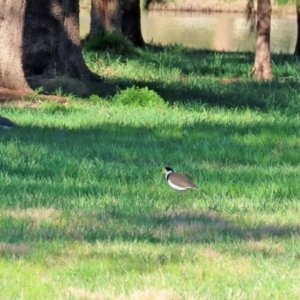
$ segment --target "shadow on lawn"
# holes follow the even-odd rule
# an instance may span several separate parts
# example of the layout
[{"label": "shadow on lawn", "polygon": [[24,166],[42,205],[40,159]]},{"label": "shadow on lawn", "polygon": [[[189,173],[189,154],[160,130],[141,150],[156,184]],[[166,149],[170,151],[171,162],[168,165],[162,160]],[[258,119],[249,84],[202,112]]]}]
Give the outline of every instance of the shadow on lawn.
[{"label": "shadow on lawn", "polygon": [[[141,54],[125,56],[117,59],[125,63],[135,60],[137,64],[149,65],[166,73],[166,77],[176,69],[182,75],[172,79],[156,80],[157,76],[152,77],[147,74],[138,76],[135,80],[117,74],[106,79],[101,83],[95,83],[63,77],[49,79],[38,76],[29,80],[33,89],[43,86],[45,92],[52,94],[58,90],[65,95],[72,94],[76,96],[87,98],[94,94],[103,97],[113,97],[119,91],[133,86],[146,87],[155,91],[168,103],[183,103],[196,102],[206,104],[213,107],[218,106],[228,108],[235,108],[246,107],[265,111],[277,109],[288,109],[297,114],[300,110],[298,95],[297,67],[292,68],[296,63],[294,55],[274,54],[272,59],[277,68],[281,72],[279,76],[275,74],[274,80],[270,82],[258,82],[252,79],[250,75],[254,61],[254,53],[230,53],[205,50],[186,49],[176,54],[176,48],[169,50],[158,47],[151,47]],[[165,55],[162,59],[158,54]],[[108,68],[110,72],[114,72]],[[285,71],[284,66],[287,66]]]},{"label": "shadow on lawn", "polygon": [[[211,76],[222,77],[227,74],[233,75],[235,77],[244,77],[250,74],[254,64],[255,54],[254,52],[239,52],[219,51],[204,49],[199,49],[176,46],[165,46],[163,47],[150,45],[147,50],[138,55],[129,55],[129,57],[123,57],[124,61],[134,59],[136,58],[148,64],[154,65],[159,68],[163,65],[169,67],[169,69],[179,69],[183,75],[188,75],[193,74],[201,76]],[[297,57],[291,54],[277,53],[272,53],[272,60],[273,66],[280,67],[284,67],[288,65],[297,67],[298,61]],[[274,72],[278,72],[277,68]],[[291,73],[291,68],[288,69]]]},{"label": "shadow on lawn", "polygon": [[[100,126],[87,129],[76,129],[43,127],[18,127],[8,131],[2,131],[0,141],[4,146],[16,141],[18,150],[14,150],[15,160],[14,164],[7,160],[0,160],[0,168],[11,175],[22,176],[33,178],[52,178],[56,176],[60,176],[61,168],[72,177],[78,176],[77,167],[85,160],[95,163],[101,161],[106,164],[130,170],[136,170],[137,173],[145,171],[156,171],[166,165],[184,165],[198,169],[203,161],[219,164],[233,165],[237,164],[246,166],[255,165],[283,164],[298,165],[299,158],[294,148],[289,146],[289,139],[294,140],[294,133],[298,131],[298,124],[261,122],[258,124],[252,123],[241,126],[233,124],[222,124],[212,123],[205,119],[190,125],[183,126],[175,132],[170,126],[135,127],[113,124],[104,124]],[[34,148],[42,150],[42,154],[33,154]],[[183,153],[187,155],[183,164],[181,158]],[[32,150],[24,149],[29,146]],[[169,156],[171,150],[173,157]]]},{"label": "shadow on lawn", "polygon": [[244,249],[236,252],[243,254],[253,251],[269,256],[282,255],[281,251],[277,252],[269,243],[271,239],[290,239],[300,234],[300,226],[298,225],[261,224],[254,227],[241,225],[214,211],[203,212],[199,211],[182,211],[140,215],[130,215],[119,213],[114,214],[91,212],[80,212],[64,215],[54,209],[45,219],[45,209],[12,211],[5,220],[1,217],[0,243],[22,244],[37,242],[66,241],[70,242],[81,241],[92,243],[97,241],[140,242],[145,242],[153,244],[203,244],[207,245],[215,243],[233,245],[242,242]]},{"label": "shadow on lawn", "polygon": [[[262,224],[254,228],[239,225],[238,223],[228,219],[223,215],[215,211],[168,211],[163,213],[140,215],[134,216],[130,215],[118,214],[113,215],[109,214],[96,214],[91,219],[84,238],[89,241],[102,240],[145,241],[153,243],[192,243],[206,243],[232,242],[240,240],[251,240],[258,241],[274,237],[283,238],[289,238],[293,235],[299,236],[300,232],[300,225],[292,226],[273,224],[266,225]],[[99,223],[99,230],[91,230],[92,224],[97,226]]]},{"label": "shadow on lawn", "polygon": [[[180,165],[180,153],[189,154],[184,164],[194,168],[194,172],[203,172],[208,178],[215,172],[221,173],[219,167],[224,165],[244,164],[248,166],[252,164],[269,165],[273,160],[291,163],[290,158],[279,153],[279,159],[272,150],[278,146],[276,140],[269,143],[238,143],[235,137],[262,132],[270,135],[285,134],[285,138],[294,135],[294,130],[282,123],[276,124],[251,124],[242,126],[218,124],[196,124],[189,126],[183,126],[181,135],[172,136],[172,131],[167,125],[159,128],[129,127],[109,124],[86,130],[78,129],[73,130],[56,128],[20,127],[13,131],[3,132],[0,138],[2,144],[18,141],[19,150],[23,160],[22,167],[1,160],[1,170],[13,177],[30,178],[31,191],[38,193],[49,185],[49,200],[45,202],[28,202],[28,206],[18,199],[16,203],[5,203],[5,195],[11,192],[11,188],[2,189],[2,207],[9,208],[8,215],[0,218],[0,241],[13,243],[33,241],[70,240],[84,240],[90,242],[98,240],[146,241],[152,243],[214,243],[239,240],[261,240],[273,237],[285,238],[300,234],[300,227],[274,224],[262,225],[254,227],[244,227],[233,221],[228,219],[222,214],[212,211],[203,212],[199,211],[167,211],[162,213],[153,211],[136,213],[124,213],[127,208],[109,208],[105,211],[97,211],[97,206],[88,212],[81,209],[70,210],[66,214],[62,213],[59,196],[53,188],[50,179],[56,178],[57,183],[63,179],[62,169],[68,173],[69,178],[77,179],[77,170],[84,159],[95,165],[95,176],[100,178],[105,175],[112,182],[116,179],[130,185],[139,184],[135,177],[136,172],[141,172],[145,178],[167,164]],[[29,150],[22,152],[22,147],[34,145],[44,151],[38,162],[32,167]],[[95,185],[86,189],[82,186],[72,187],[74,195],[89,196],[89,193],[97,193],[99,187]],[[220,165],[216,170],[201,170],[201,158],[206,156],[205,160]],[[96,163],[100,160],[106,165],[110,164],[118,171],[113,174],[106,174]],[[224,183],[234,180],[241,180],[243,174],[222,174]],[[25,191],[28,183],[25,179],[20,185],[20,190]],[[47,215],[42,213],[51,206],[54,212]],[[172,150],[177,159],[173,162],[168,150]],[[244,155],[231,153],[233,148]],[[149,178],[149,188],[154,184]],[[130,174],[126,175],[126,169],[131,170]],[[38,182],[42,178],[50,181]],[[114,196],[113,187],[110,192]],[[257,183],[261,182],[258,176]],[[20,208],[18,214],[17,204]],[[37,161],[39,156],[34,156]]]},{"label": "shadow on lawn", "polygon": [[[297,62],[295,57],[291,55],[281,54],[274,54],[271,59],[276,67],[275,72],[275,78],[269,82],[258,82],[250,76],[254,61],[254,54],[249,52],[245,53],[236,53],[218,52],[205,50],[186,49],[178,54],[175,50],[169,50],[164,58],[153,56],[146,52],[138,57],[125,57],[127,61],[136,60],[146,65],[149,64],[157,69],[168,70],[171,75],[173,70],[179,70],[181,76],[168,81],[166,77],[164,80],[147,79],[147,74],[145,74],[145,79],[131,80],[117,76],[109,82],[115,84],[121,89],[125,89],[134,85],[140,87],[147,87],[155,91],[166,101],[170,103],[178,102],[183,103],[196,102],[206,104],[213,107],[216,106],[227,108],[242,108],[247,107],[253,109],[260,109],[264,111],[279,109],[291,109],[293,113],[300,111],[297,93],[298,89],[297,76]],[[163,55],[165,50],[157,51]],[[295,69],[291,68],[295,65]]]}]

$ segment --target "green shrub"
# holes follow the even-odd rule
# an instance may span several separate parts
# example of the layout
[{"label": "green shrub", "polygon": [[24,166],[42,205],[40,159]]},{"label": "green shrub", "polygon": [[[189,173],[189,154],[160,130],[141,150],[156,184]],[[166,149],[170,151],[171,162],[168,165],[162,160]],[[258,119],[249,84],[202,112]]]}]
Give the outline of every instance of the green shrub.
[{"label": "green shrub", "polygon": [[137,106],[148,107],[164,107],[167,105],[166,104],[162,98],[154,91],[153,90],[149,90],[147,87],[141,88],[133,86],[133,87],[125,89],[120,92],[113,98],[113,102],[118,104],[127,105]]},{"label": "green shrub", "polygon": [[117,53],[121,54],[125,53],[132,52],[134,51],[134,47],[132,43],[127,39],[115,32],[108,32],[103,30],[93,37],[86,36],[82,41],[82,45],[85,50],[89,51],[112,50]]}]

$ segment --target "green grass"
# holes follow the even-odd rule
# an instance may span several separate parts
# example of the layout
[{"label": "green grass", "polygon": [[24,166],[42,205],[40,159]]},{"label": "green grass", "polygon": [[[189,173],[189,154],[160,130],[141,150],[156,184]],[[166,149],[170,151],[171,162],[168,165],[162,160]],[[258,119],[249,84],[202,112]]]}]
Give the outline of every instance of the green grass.
[{"label": "green grass", "polygon": [[[300,109],[298,91],[299,64],[293,56],[277,54],[272,56],[275,79],[271,82],[258,83],[249,77],[254,57],[252,53],[221,53],[203,50],[190,50],[180,46],[160,47],[149,46],[145,49],[119,56],[116,52],[85,52],[85,58],[90,68],[107,80],[101,86],[101,96],[105,91],[105,86],[117,85],[117,92],[103,98],[95,94],[83,100],[74,96],[65,105],[52,102],[38,103],[39,89],[34,95],[32,104],[21,108],[17,103],[1,107],[1,115],[9,118],[21,125],[13,130],[0,130],[0,299],[295,299],[299,299],[300,240],[300,189],[299,184],[300,164]],[[181,195],[169,188],[161,172],[164,166],[169,166],[191,178],[201,188]],[[64,90],[58,90],[57,94],[62,95]]]}]

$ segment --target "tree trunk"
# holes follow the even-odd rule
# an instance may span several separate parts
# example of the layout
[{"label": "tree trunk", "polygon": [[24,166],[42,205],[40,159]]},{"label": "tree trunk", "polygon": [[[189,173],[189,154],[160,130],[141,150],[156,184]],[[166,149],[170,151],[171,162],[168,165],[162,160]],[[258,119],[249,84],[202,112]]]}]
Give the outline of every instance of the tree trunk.
[{"label": "tree trunk", "polygon": [[300,56],[300,0],[297,0],[296,3],[297,22],[297,40],[295,48],[295,50],[294,54],[298,56]]},{"label": "tree trunk", "polygon": [[99,31],[104,30],[111,32],[113,31],[117,32],[121,34],[122,33],[121,20],[121,16],[119,0],[91,0],[91,14],[90,35],[91,37],[95,36]]},{"label": "tree trunk", "polygon": [[95,36],[98,32],[104,30],[105,26],[105,9],[103,9],[102,2],[101,0],[91,0],[91,14],[90,29],[89,36],[91,37]]},{"label": "tree trunk", "polygon": [[254,68],[253,68],[252,72],[258,80],[267,80],[272,79],[273,75],[272,74],[271,64],[270,41],[271,15],[272,10],[270,0],[258,0],[257,9],[256,47]]},{"label": "tree trunk", "polygon": [[27,76],[42,74],[48,74],[53,75],[62,74],[66,74],[72,77],[80,78],[91,74],[84,61],[80,45],[79,26],[79,0],[47,0],[43,1],[29,0],[26,9],[25,20],[24,43],[24,54],[23,58],[24,68]]},{"label": "tree trunk", "polygon": [[16,1],[12,0],[0,0],[0,72],[0,86],[12,89],[18,89],[26,91],[31,91],[24,76],[22,61],[22,52],[23,42],[22,38],[24,26],[24,17],[26,0],[20,0]]},{"label": "tree trunk", "polygon": [[141,27],[141,20],[140,1],[138,0],[120,0],[121,2],[122,18],[122,31],[123,35],[127,38],[136,46],[140,47],[144,46],[144,41],[142,36]]},{"label": "tree trunk", "polygon": [[134,45],[140,47],[144,45],[144,41],[142,36],[141,27],[141,19],[140,4],[139,0],[92,0],[91,14],[91,18],[90,35],[91,37],[98,33],[99,31],[104,30],[111,32],[114,31],[119,33],[130,40]]},{"label": "tree trunk", "polygon": [[84,61],[81,49],[79,31],[79,0],[46,0],[42,1],[30,0],[0,0],[0,86],[12,89],[17,89],[30,90],[25,77],[44,74],[51,75],[61,74],[77,78],[88,76],[97,77],[87,67]]},{"label": "tree trunk", "polygon": [[[59,40],[58,53],[59,62],[62,64],[62,70],[64,74],[69,74],[73,76],[78,78],[92,74],[84,62],[80,41],[79,29],[79,0],[62,0],[62,9],[60,15],[61,19],[60,20],[61,28]],[[53,4],[57,2],[52,0]]]}]

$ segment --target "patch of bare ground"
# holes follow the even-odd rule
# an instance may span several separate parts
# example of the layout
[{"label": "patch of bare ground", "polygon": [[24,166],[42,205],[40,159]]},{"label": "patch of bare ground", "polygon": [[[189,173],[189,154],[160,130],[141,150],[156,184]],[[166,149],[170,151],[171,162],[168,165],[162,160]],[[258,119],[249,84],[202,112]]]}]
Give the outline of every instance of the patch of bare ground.
[{"label": "patch of bare ground", "polygon": [[25,219],[29,218],[36,226],[40,225],[43,222],[52,222],[60,216],[61,214],[59,211],[52,208],[31,208],[27,209],[21,209],[7,210],[3,210],[1,211],[0,216],[4,216],[16,219]]},{"label": "patch of bare ground", "polygon": [[256,241],[254,240],[249,240],[242,244],[242,247],[251,252],[258,254],[264,254],[274,256],[284,254],[284,249],[283,245],[278,243],[276,244],[271,244],[269,241],[265,240]]},{"label": "patch of bare ground", "polygon": [[232,237],[242,240],[253,241],[251,242],[265,240],[271,237],[280,237],[289,236],[292,234],[298,237],[300,236],[300,228],[299,224],[293,225],[266,224],[256,227],[246,227],[241,225],[237,222],[230,220],[226,216],[213,211],[204,212],[195,212],[179,211],[173,212],[171,211],[160,218],[168,220],[161,229],[155,233],[158,238],[163,241],[168,239],[171,236],[176,236],[176,238],[183,239],[187,242],[192,243],[197,243],[201,241],[216,241],[228,234]]},{"label": "patch of bare ground", "polygon": [[71,101],[69,96],[74,96],[80,98],[87,98],[92,95],[96,95],[100,97],[112,96],[116,94],[118,90],[117,86],[113,84],[105,82],[94,82],[90,80],[84,79],[81,80],[72,78],[65,76],[58,76],[51,78],[41,75],[42,76],[37,76],[26,78],[33,92],[27,92],[24,90],[13,90],[1,87],[0,88],[0,105],[12,106],[16,106],[20,108],[25,107],[37,108],[42,102],[49,101],[54,101],[63,104]]},{"label": "patch of bare ground", "polygon": [[28,255],[30,251],[30,247],[27,245],[23,243],[14,244],[4,243],[0,243],[0,257],[3,256],[7,256],[20,257]]},{"label": "patch of bare ground", "polygon": [[20,100],[30,95],[31,94],[25,91],[19,90],[11,90],[6,88],[0,87],[0,103],[2,104],[6,102],[8,102],[14,100]]},{"label": "patch of bare ground", "polygon": [[179,300],[180,296],[177,292],[170,290],[159,290],[153,289],[139,290],[132,293],[128,295],[123,295],[117,296],[109,295],[99,292],[92,292],[88,290],[84,289],[74,288],[69,288],[66,293],[67,299],[90,300],[102,300],[106,299],[125,300]]},{"label": "patch of bare ground", "polygon": [[5,88],[0,87],[0,105],[5,106],[12,106],[20,108],[27,107],[36,108],[42,103],[46,101],[53,101],[57,102],[61,104],[67,103],[69,100],[65,97],[61,97],[54,95],[38,95],[33,92],[31,93],[25,92],[21,90],[12,90]]},{"label": "patch of bare ground", "polygon": [[223,84],[226,85],[237,83],[241,80],[238,78],[223,78],[222,81]]}]

